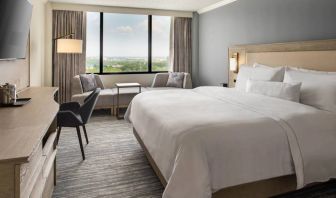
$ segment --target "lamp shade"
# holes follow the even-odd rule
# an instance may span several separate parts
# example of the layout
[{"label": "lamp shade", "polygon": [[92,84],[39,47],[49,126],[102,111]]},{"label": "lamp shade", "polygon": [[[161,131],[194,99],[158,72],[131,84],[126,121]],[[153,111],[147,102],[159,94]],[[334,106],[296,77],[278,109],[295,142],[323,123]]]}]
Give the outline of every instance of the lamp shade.
[{"label": "lamp shade", "polygon": [[58,39],[57,42],[57,53],[82,53],[82,46],[83,42],[82,40],[70,39]]},{"label": "lamp shade", "polygon": [[236,72],[238,69],[238,63],[237,58],[230,58],[230,71]]}]

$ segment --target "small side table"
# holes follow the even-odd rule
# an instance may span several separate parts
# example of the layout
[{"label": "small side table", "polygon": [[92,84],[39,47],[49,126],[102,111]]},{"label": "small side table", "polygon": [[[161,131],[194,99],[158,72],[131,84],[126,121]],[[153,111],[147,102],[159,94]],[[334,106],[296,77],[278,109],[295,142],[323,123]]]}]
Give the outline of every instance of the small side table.
[{"label": "small side table", "polygon": [[138,87],[139,89],[139,93],[141,93],[141,84],[137,83],[116,83],[115,86],[116,84],[117,92],[117,102],[116,115],[117,119],[122,119],[125,117],[121,116],[120,117],[119,108],[119,101],[120,93],[120,89],[125,88],[134,88]]}]

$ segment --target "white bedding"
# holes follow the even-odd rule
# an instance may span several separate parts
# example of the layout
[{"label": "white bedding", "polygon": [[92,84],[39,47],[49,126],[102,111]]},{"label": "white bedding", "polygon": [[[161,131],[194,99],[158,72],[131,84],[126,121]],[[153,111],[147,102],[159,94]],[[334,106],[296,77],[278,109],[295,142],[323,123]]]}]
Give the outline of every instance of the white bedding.
[{"label": "white bedding", "polygon": [[163,175],[168,182],[163,197],[170,198],[191,197],[198,198],[210,198],[212,193],[220,189],[245,183],[296,173],[297,177],[298,187],[302,187],[306,184],[317,181],[324,181],[336,176],[336,115],[301,104],[280,99],[259,95],[240,92],[234,89],[229,89],[218,87],[201,87],[191,90],[148,91],[138,95],[134,98],[126,114],[126,119],[131,121]]}]

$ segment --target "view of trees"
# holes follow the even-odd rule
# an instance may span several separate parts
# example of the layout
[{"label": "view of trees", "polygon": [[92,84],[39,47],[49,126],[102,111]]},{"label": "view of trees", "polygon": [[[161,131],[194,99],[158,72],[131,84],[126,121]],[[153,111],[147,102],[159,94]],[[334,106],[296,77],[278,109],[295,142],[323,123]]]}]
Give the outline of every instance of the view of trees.
[{"label": "view of trees", "polygon": [[[168,71],[170,48],[171,16],[162,16],[135,14],[105,13],[93,12],[87,12],[87,18],[86,61],[86,73],[111,73],[148,72],[148,55],[151,51],[152,61],[152,71],[155,72]],[[101,72],[100,70],[100,56],[102,55],[103,67]],[[148,27],[150,19],[152,27]],[[151,42],[148,40],[151,33]],[[101,42],[101,35],[103,38],[103,42]],[[148,46],[150,42],[152,46]]]},{"label": "view of trees", "polygon": [[[111,73],[132,72],[147,72],[148,70],[148,62],[147,58],[140,58],[134,57],[136,58],[126,57],[109,57],[104,60],[103,72],[106,73]],[[166,58],[153,58],[152,63],[152,71],[168,71],[168,57],[164,57]],[[86,72],[89,73],[99,73],[99,57],[87,57],[86,64]]]}]

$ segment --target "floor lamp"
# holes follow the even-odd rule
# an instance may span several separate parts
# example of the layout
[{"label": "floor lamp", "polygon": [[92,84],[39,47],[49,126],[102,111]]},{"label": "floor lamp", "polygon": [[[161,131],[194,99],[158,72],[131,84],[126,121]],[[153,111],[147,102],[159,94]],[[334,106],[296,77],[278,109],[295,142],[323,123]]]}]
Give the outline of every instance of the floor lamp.
[{"label": "floor lamp", "polygon": [[54,48],[53,49],[53,55],[52,62],[53,60],[52,66],[53,64],[52,75],[52,84],[54,87],[54,75],[55,63],[55,59],[54,54],[55,56],[55,49],[57,54],[81,54],[83,51],[83,40],[73,39],[72,38],[74,35],[74,33],[72,33],[67,35],[59,37],[53,39]]}]

